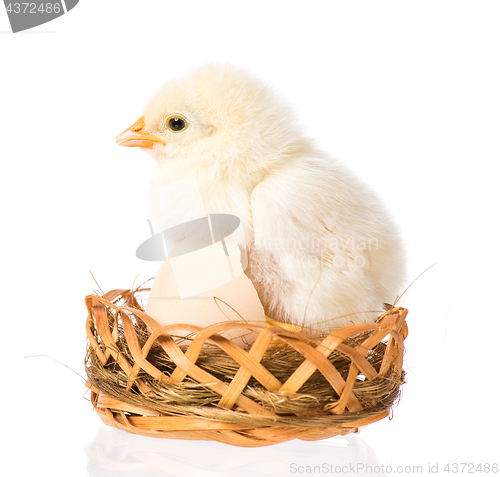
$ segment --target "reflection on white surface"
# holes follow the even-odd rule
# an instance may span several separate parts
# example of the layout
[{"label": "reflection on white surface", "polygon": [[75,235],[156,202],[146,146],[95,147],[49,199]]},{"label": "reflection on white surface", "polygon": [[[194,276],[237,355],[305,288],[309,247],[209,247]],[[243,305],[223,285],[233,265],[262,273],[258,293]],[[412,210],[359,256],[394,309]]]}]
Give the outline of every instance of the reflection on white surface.
[{"label": "reflection on white surface", "polygon": [[309,442],[297,440],[260,448],[241,448],[210,441],[194,441],[153,438],[135,435],[112,428],[101,426],[93,442],[87,446],[86,451],[88,459],[87,470],[91,477],[129,476],[133,477],[198,476],[203,477],[232,476],[270,476],[274,477],[296,475],[373,475],[368,466],[375,467],[379,465],[377,456],[358,434],[336,437],[320,441]]}]

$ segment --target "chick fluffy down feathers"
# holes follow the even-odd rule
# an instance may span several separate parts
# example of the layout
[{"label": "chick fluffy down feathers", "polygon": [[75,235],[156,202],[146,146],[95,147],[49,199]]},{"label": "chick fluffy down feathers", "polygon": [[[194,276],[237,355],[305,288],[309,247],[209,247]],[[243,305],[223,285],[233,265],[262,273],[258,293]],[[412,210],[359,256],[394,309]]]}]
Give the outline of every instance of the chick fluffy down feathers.
[{"label": "chick fluffy down feathers", "polygon": [[[295,323],[316,329],[339,327],[356,322],[374,321],[386,302],[392,302],[401,291],[405,270],[405,262],[399,235],[388,212],[375,193],[340,162],[320,151],[302,133],[300,123],[278,93],[266,83],[245,71],[226,65],[209,64],[196,70],[189,75],[166,83],[150,101],[144,112],[145,131],[164,139],[165,145],[157,144],[149,151],[157,161],[158,169],[153,181],[150,194],[151,214],[156,230],[163,230],[189,216],[190,202],[162,193],[162,185],[192,177],[196,178],[207,213],[226,213],[239,217],[242,223],[234,235],[247,261],[245,272],[254,284],[267,316],[276,320]],[[166,127],[167,118],[181,114],[190,125],[184,132],[174,133]]]}]

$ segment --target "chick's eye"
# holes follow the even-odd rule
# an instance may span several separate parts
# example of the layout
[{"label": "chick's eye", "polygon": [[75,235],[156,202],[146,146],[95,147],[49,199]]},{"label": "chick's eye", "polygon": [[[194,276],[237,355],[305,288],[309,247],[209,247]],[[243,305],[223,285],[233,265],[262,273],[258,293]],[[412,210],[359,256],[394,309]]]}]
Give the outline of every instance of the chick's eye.
[{"label": "chick's eye", "polygon": [[177,117],[172,117],[167,121],[167,125],[169,129],[173,132],[180,132],[186,129],[187,127],[187,122],[183,118]]}]

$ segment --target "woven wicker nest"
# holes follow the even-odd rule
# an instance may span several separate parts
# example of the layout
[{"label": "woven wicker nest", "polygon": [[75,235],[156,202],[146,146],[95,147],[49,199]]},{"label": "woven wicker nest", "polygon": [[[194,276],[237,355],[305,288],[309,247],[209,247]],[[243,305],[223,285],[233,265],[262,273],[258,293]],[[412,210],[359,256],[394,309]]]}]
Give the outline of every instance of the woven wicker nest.
[{"label": "woven wicker nest", "polygon": [[[179,439],[212,440],[234,445],[248,447],[269,445],[293,439],[316,440],[356,432],[359,428],[388,416],[404,382],[403,359],[403,341],[407,336],[406,308],[394,307],[382,314],[376,323],[355,324],[338,329],[325,336],[312,336],[276,327],[231,322],[202,328],[189,324],[162,326],[144,312],[140,303],[142,290],[113,290],[101,296],[93,295],[86,296],[88,341],[86,367],[92,404],[105,424],[136,434]],[[251,329],[259,334],[247,351],[220,334],[233,327]],[[192,333],[192,340],[180,339],[170,333],[181,328]]]}]

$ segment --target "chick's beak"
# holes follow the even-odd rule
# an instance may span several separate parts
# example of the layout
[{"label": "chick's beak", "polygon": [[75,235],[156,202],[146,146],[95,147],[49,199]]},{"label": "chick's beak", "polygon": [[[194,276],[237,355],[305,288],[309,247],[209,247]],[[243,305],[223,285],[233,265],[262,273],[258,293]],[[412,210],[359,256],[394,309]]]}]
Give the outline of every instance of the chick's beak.
[{"label": "chick's beak", "polygon": [[152,148],[157,143],[165,145],[164,141],[158,137],[148,133],[142,132],[145,126],[144,117],[141,117],[131,126],[115,138],[118,145],[130,147]]}]

